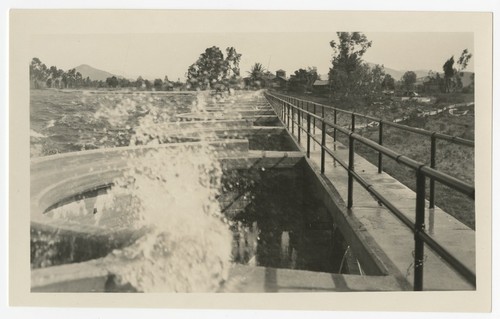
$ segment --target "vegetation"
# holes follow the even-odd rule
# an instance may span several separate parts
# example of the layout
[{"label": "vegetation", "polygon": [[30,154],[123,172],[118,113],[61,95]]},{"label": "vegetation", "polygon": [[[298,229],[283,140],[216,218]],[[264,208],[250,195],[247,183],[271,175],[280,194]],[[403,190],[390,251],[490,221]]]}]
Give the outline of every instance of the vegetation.
[{"label": "vegetation", "polygon": [[337,32],[338,40],[332,40],[330,43],[334,53],[332,60],[332,66],[329,71],[330,95],[338,104],[349,105],[364,103],[370,103],[374,101],[374,97],[381,94],[383,90],[394,90],[395,82],[392,76],[386,74],[383,66],[379,65],[372,66],[362,60],[362,58],[372,44],[364,34],[359,32]]},{"label": "vegetation", "polygon": [[188,68],[187,75],[187,80],[189,88],[194,89],[199,89],[203,90],[223,87],[228,88],[237,83],[240,76],[240,72],[239,63],[241,59],[241,54],[237,53],[236,49],[232,47],[226,48],[226,59],[218,47],[214,46],[207,49],[201,54],[197,61]]},{"label": "vegetation", "polygon": [[365,76],[366,68],[363,67],[362,58],[367,49],[371,47],[372,42],[368,40],[366,36],[359,32],[337,32],[338,41],[333,40],[329,43],[334,52],[332,63],[329,74],[329,79],[332,83],[332,87],[335,93],[346,98],[354,94],[359,95],[362,88],[366,83],[359,80]]},{"label": "vegetation", "polygon": [[312,90],[313,85],[316,80],[320,79],[316,67],[307,67],[307,69],[303,69],[301,68],[295,71],[293,75],[290,77],[289,84],[289,88],[287,89],[297,92],[307,92]]},{"label": "vegetation", "polygon": [[405,72],[401,79],[403,83],[406,90],[412,90],[415,83],[416,83],[417,77],[415,72],[411,71],[406,71],[408,72]]},{"label": "vegetation", "polygon": [[171,83],[166,75],[165,81],[158,79],[153,83],[148,80],[144,80],[140,75],[136,81],[131,81],[125,78],[114,76],[108,77],[105,81],[90,79],[89,77],[83,78],[82,74],[73,68],[67,71],[60,69],[55,66],[48,67],[38,58],[34,57],[31,62],[29,67],[30,81],[30,88],[34,89],[49,88],[68,89],[95,88],[133,88],[141,90],[169,90],[175,87],[179,88],[184,85],[179,81]]},{"label": "vegetation", "polygon": [[68,88],[81,87],[85,85],[90,85],[91,81],[89,78],[83,79],[82,75],[74,69],[71,69],[65,72],[61,69],[58,69],[55,65],[49,68],[36,57],[32,59],[29,69],[30,79],[30,84],[31,88],[53,87],[64,88]]},{"label": "vegetation", "polygon": [[266,71],[261,63],[255,63],[251,68],[249,72],[248,71],[249,77],[248,84],[250,88],[259,89],[265,87],[266,87],[267,84]]},{"label": "vegetation", "polygon": [[395,88],[395,79],[389,74],[385,74],[384,78],[381,84],[383,90],[394,90]]},{"label": "vegetation", "polygon": [[[444,141],[438,141],[436,149],[436,168],[467,183],[474,184],[474,148],[458,145]],[[473,107],[471,106],[467,115],[463,116],[454,116],[446,112],[425,119],[413,117],[402,123],[406,125],[473,140],[474,134]],[[404,132],[399,129],[385,126],[384,131],[384,145],[399,153],[426,164],[430,166],[430,138],[413,133]],[[435,199],[438,206],[470,227],[475,229],[474,201],[467,198],[460,193],[440,184],[436,183]],[[416,190],[414,171],[405,168],[392,160],[385,158],[383,162],[385,171],[410,188]],[[375,165],[378,163],[378,153],[358,144],[356,151]],[[378,129],[365,129],[357,132],[373,140],[378,142]]]},{"label": "vegetation", "polygon": [[472,56],[466,48],[462,53],[457,63],[458,68],[454,68],[455,61],[453,56],[445,62],[443,66],[444,76],[444,88],[446,93],[453,92],[458,89],[462,89],[462,82],[460,76],[463,75],[463,71],[467,66],[469,61]]}]

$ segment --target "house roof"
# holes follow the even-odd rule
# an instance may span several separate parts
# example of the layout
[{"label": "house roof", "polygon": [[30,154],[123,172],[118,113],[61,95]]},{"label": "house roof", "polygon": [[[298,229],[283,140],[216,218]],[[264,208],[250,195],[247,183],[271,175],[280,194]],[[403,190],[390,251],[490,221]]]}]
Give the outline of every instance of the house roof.
[{"label": "house roof", "polygon": [[265,74],[261,76],[263,77],[261,78],[269,79],[267,80],[271,80],[277,77],[273,74]]},{"label": "house roof", "polygon": [[329,81],[327,80],[316,80],[313,84],[313,86],[325,86],[329,85]]}]

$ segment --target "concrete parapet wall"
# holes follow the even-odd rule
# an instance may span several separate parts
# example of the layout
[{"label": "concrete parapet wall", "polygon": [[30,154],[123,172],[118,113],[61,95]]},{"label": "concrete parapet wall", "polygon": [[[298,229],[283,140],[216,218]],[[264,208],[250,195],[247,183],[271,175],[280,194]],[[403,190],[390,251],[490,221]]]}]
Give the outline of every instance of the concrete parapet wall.
[{"label": "concrete parapet wall", "polygon": [[[300,270],[282,269],[263,267],[254,267],[242,265],[233,265],[229,273],[229,278],[221,287],[220,292],[312,292],[357,291],[396,291],[400,290],[399,284],[393,276],[364,276],[333,274]],[[113,283],[113,276],[102,265],[102,260],[94,260],[86,262],[52,267],[48,268],[33,270],[31,277],[31,292],[131,292],[135,290],[131,287],[117,287]]]},{"label": "concrete parapet wall", "polygon": [[[305,158],[304,165],[304,178],[308,184],[320,198],[333,218],[333,222],[339,227],[343,235],[360,263],[363,270],[367,275],[378,276],[385,276],[389,274],[393,275],[397,278],[398,272],[394,273],[395,267],[385,255],[383,251],[369,235],[363,231],[363,225],[351,214],[346,210],[344,201],[330,181],[322,175],[315,171],[309,160]],[[402,289],[411,289],[404,279],[400,279]]]}]

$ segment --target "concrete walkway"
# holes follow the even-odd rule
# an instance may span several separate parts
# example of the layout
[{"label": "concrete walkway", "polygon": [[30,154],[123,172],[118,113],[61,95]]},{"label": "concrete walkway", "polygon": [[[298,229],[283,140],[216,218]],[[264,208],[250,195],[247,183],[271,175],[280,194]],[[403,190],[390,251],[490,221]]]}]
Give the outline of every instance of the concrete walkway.
[{"label": "concrete walkway", "polygon": [[[412,232],[407,228],[387,209],[379,205],[377,201],[361,186],[354,180],[353,208],[349,211],[362,225],[358,231],[370,235],[376,243],[405,279],[413,286],[413,263],[414,237]],[[475,231],[471,229],[437,207],[433,209],[426,209],[426,232],[446,249],[473,271],[475,271]],[[409,219],[414,220],[415,213],[416,193],[386,173],[379,174],[377,168],[362,157],[355,154],[355,170],[378,191],[405,214]],[[425,250],[424,273],[424,290],[469,290],[475,288],[469,284],[440,258],[426,246]],[[334,165],[332,157],[325,153],[325,175],[334,186],[345,202],[347,202],[348,176],[346,170],[338,164]],[[319,172],[321,163],[321,147],[311,138],[311,147],[310,160]],[[334,153],[346,163],[348,163],[348,148],[336,141],[336,149]],[[300,146],[304,152],[307,146],[306,132],[302,132]],[[332,151],[334,143],[333,138],[327,135],[326,144]],[[321,141],[321,132],[320,128],[315,128],[314,135],[317,140]],[[295,126],[294,135],[297,140],[297,126]],[[291,136],[291,126],[288,131]],[[305,118],[301,123],[306,123]]]}]

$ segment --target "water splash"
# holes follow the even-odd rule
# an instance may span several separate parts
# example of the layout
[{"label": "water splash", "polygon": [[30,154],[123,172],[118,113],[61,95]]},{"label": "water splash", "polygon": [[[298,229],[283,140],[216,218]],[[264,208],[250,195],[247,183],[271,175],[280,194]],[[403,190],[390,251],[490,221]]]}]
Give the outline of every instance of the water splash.
[{"label": "water splash", "polygon": [[[161,148],[150,149],[140,154],[135,154],[126,159],[128,168],[124,176],[115,182],[120,192],[126,191],[136,200],[137,206],[133,208],[133,227],[147,229],[146,233],[131,246],[115,251],[104,259],[104,265],[113,274],[118,285],[130,284],[139,291],[150,292],[195,292],[216,291],[227,277],[231,259],[231,245],[232,235],[220,212],[220,208],[216,199],[220,186],[222,171],[214,149],[207,143],[203,142],[196,146],[181,146],[175,149]],[[150,112],[141,119],[135,135],[131,140],[134,144],[148,145],[158,144],[169,136],[163,136],[157,125],[161,112]],[[204,108],[206,95],[200,94],[197,109]]]}]

